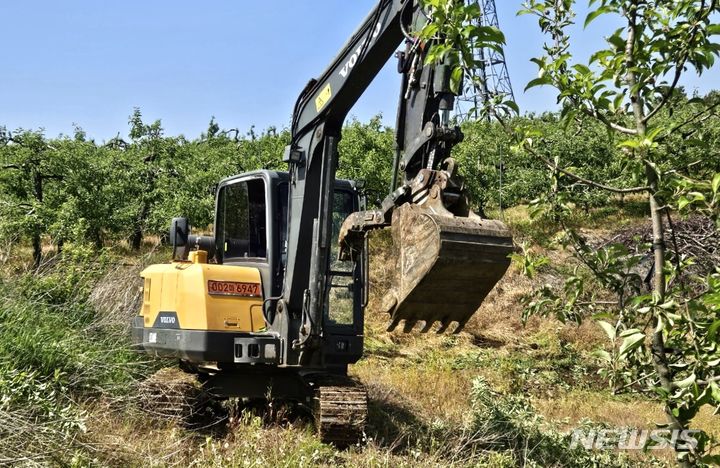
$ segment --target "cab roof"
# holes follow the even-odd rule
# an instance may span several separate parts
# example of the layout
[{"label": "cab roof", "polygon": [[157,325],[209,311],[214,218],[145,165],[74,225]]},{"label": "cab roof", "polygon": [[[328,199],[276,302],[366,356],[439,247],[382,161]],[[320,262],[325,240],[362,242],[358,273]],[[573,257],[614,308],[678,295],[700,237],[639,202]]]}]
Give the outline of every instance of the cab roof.
[{"label": "cab roof", "polygon": [[[221,180],[219,183],[218,187],[230,184],[240,179],[255,178],[260,177],[269,180],[276,180],[279,182],[288,182],[289,178],[289,173],[286,171],[262,170],[255,170],[231,176]],[[353,190],[357,188],[357,182],[352,180],[342,179],[336,179],[335,187]]]}]

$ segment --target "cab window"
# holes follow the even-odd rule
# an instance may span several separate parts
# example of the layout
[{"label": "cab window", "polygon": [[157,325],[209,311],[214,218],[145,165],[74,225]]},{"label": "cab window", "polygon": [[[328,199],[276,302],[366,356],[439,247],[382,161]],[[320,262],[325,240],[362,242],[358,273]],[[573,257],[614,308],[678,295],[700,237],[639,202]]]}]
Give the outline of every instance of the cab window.
[{"label": "cab window", "polygon": [[217,251],[221,261],[223,260],[244,258],[265,259],[267,255],[267,235],[265,182],[260,178],[235,183],[222,187],[219,193],[216,236],[217,242]]},{"label": "cab window", "polygon": [[351,261],[342,261],[338,260],[339,248],[338,241],[340,229],[345,218],[355,211],[355,197],[352,192],[341,190],[335,190],[332,217],[332,232],[330,270],[326,318],[331,325],[352,325],[354,321],[355,293],[354,284],[354,272],[356,265]]}]

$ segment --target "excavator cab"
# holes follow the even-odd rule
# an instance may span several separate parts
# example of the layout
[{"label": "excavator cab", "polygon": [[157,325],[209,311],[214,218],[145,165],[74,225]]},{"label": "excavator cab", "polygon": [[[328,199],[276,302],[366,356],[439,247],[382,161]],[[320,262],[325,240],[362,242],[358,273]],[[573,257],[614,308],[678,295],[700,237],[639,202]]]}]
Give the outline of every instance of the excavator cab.
[{"label": "excavator cab", "polygon": [[[220,182],[217,191],[214,236],[190,236],[187,220],[173,220],[170,237],[175,249],[173,263],[148,267],[142,274],[145,282],[143,306],[134,324],[135,342],[154,354],[180,358],[190,367],[202,367],[209,363],[220,368],[234,368],[245,364],[288,365],[288,316],[277,311],[273,303],[282,292],[288,253],[288,194],[289,178],[287,173],[262,170],[231,177]],[[363,341],[363,310],[366,303],[367,254],[351,261],[338,259],[337,252],[328,267],[323,317],[324,343],[322,354],[324,366],[341,370],[361,357]],[[332,243],[337,247],[340,225],[349,214],[364,208],[364,199],[355,182],[338,179],[335,183],[332,216]]]},{"label": "excavator cab", "polygon": [[[278,297],[282,292],[288,254],[288,212],[289,176],[286,172],[256,171],[224,180],[218,185],[215,231],[215,259],[218,264],[257,268],[262,279],[266,327],[283,335],[284,317],[278,317],[272,298]],[[347,180],[336,180],[333,194],[331,243],[333,250],[326,275],[327,279],[322,319],[324,336],[323,360],[326,366],[345,366],[358,360],[362,355],[363,313],[367,296],[367,253],[354,260],[340,260],[338,253],[338,238],[343,221],[351,214],[365,208],[365,201],[358,183]]]}]

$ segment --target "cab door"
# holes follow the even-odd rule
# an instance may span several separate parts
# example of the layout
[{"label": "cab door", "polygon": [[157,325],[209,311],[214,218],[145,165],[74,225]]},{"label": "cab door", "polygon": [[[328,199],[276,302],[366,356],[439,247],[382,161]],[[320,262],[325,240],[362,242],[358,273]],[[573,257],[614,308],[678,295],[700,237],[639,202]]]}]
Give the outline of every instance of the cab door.
[{"label": "cab door", "polygon": [[324,315],[325,361],[330,364],[348,364],[356,361],[362,356],[364,317],[363,311],[366,303],[367,252],[365,248],[359,261],[338,261],[339,248],[338,241],[340,229],[343,222],[350,214],[364,208],[357,190],[336,188],[333,203],[331,254],[328,275]]}]

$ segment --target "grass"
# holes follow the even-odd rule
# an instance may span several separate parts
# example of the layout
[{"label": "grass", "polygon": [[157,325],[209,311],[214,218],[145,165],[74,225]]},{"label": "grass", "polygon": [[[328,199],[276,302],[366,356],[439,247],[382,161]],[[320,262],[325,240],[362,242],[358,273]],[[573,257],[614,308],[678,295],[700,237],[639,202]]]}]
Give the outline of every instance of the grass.
[{"label": "grass", "polygon": [[[372,262],[372,299],[366,315],[366,355],[349,371],[367,386],[370,397],[369,423],[365,443],[342,452],[319,442],[306,418],[292,417],[267,420],[239,410],[236,401],[221,405],[198,398],[198,388],[169,361],[150,361],[128,349],[128,325],[137,308],[136,275],[145,264],[167,260],[168,252],[149,246],[140,258],[122,248],[97,257],[81,250],[65,254],[73,261],[52,260],[39,275],[26,270],[29,249],[21,246],[0,267],[0,463],[51,464],[78,466],[514,466],[526,464],[532,466],[602,466],[668,464],[669,455],[655,461],[642,453],[633,459],[614,453],[581,453],[568,450],[567,431],[584,424],[649,428],[664,419],[658,403],[627,395],[612,395],[598,375],[593,350],[606,344],[602,331],[590,322],[579,326],[562,324],[551,318],[533,318],[522,324],[520,298],[538,284],[558,282],[562,272],[553,266],[542,269],[534,280],[510,270],[459,336],[386,333],[387,317],[379,306],[394,265],[382,260]],[[586,229],[604,232],[603,215],[617,225],[640,222],[630,208],[585,219]],[[557,233],[528,230],[524,220],[526,208],[506,210],[507,219],[521,236],[553,238]],[[562,269],[572,269],[570,255],[561,249],[549,249],[540,243],[532,247]],[[696,418],[697,427],[720,437],[720,421],[706,409]],[[386,233],[374,233],[370,253],[383,260],[391,241]],[[152,395],[162,394],[188,411],[173,414],[154,405]]]},{"label": "grass", "polygon": [[[600,235],[617,229],[642,223],[649,215],[647,202],[639,196],[631,196],[622,201],[618,199],[612,199],[605,206],[585,211],[579,207],[575,207],[570,217],[566,221],[569,227],[580,229],[583,233],[593,235]],[[544,247],[553,247],[561,234],[558,224],[548,219],[530,219],[531,207],[527,205],[520,205],[507,209],[502,213],[502,218],[510,227],[517,243],[526,242]],[[497,218],[501,218],[499,213],[490,213]]]}]

